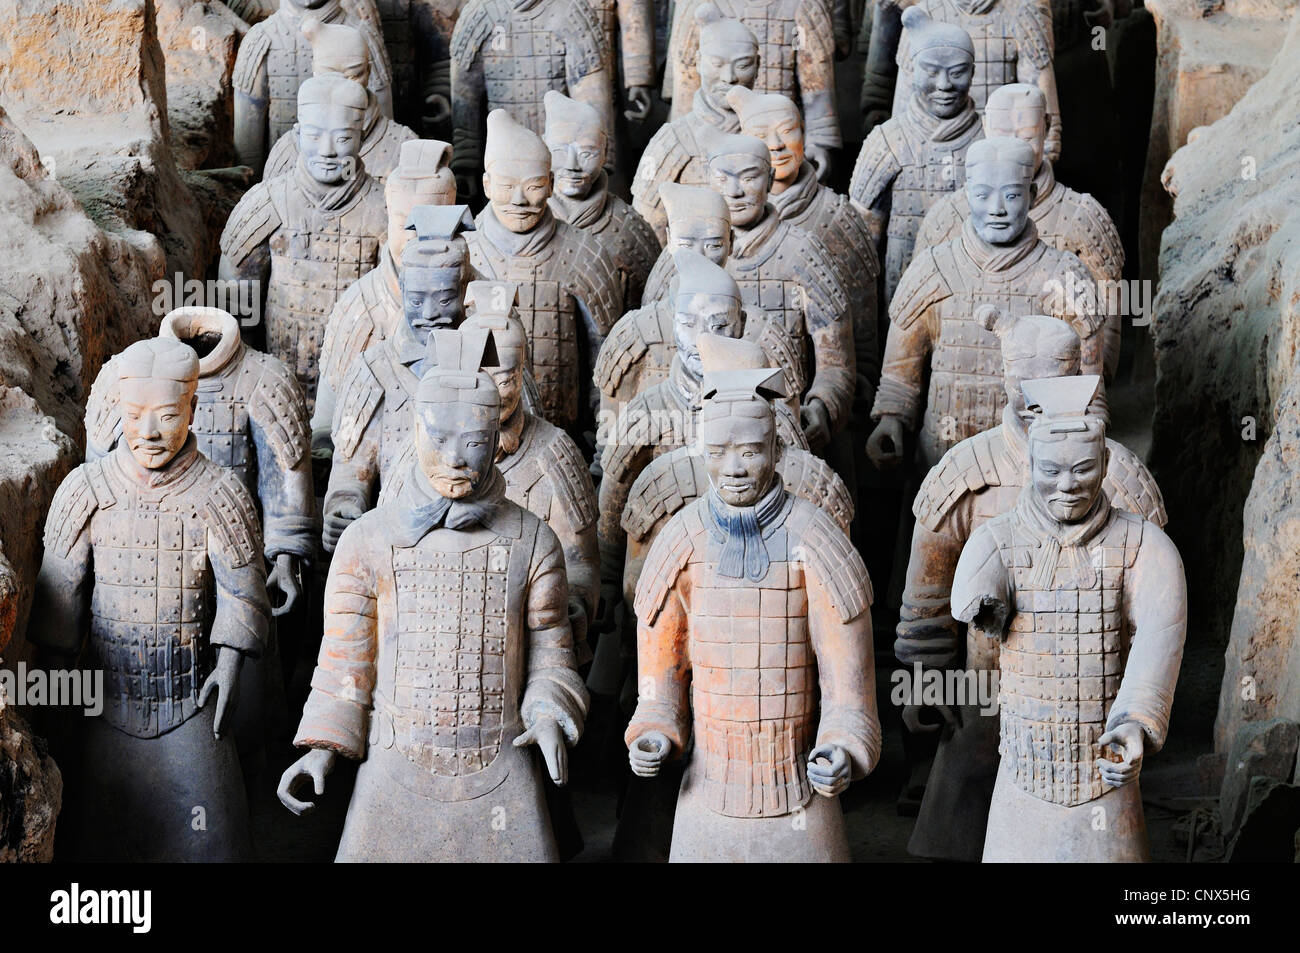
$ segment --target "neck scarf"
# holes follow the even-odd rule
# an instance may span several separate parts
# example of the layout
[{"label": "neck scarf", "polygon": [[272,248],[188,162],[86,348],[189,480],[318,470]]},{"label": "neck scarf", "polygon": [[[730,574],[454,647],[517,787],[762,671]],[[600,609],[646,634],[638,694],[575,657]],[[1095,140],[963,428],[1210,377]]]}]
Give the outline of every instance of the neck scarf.
[{"label": "neck scarf", "polygon": [[984,272],[998,272],[1005,271],[1022,261],[1037,248],[1039,241],[1037,228],[1032,219],[1028,219],[1024,229],[1019,236],[1011,245],[1003,246],[990,244],[979,237],[975,230],[973,219],[968,216],[963,226],[961,234],[962,247],[975,264]]},{"label": "neck scarf", "polygon": [[187,473],[200,458],[195,437],[191,433],[175,456],[163,468],[151,469],[140,465],[131,452],[124,437],[119,440],[117,446],[117,462],[122,472],[135,483],[147,489],[155,489],[171,484]]},{"label": "neck scarf", "polygon": [[814,167],[805,160],[795,181],[779,194],[769,194],[769,203],[773,206],[781,220],[789,221],[796,220],[805,214],[811,207],[818,197],[822,188],[821,184],[817,179]]},{"label": "neck scarf", "polygon": [[591,189],[585,198],[570,198],[557,193],[553,194],[550,200],[551,207],[558,218],[578,228],[587,228],[598,222],[605,211],[609,198],[607,173],[602,169],[594,181]]},{"label": "neck scarf", "polygon": [[924,132],[929,140],[935,142],[948,142],[958,139],[980,121],[980,116],[968,94],[962,110],[957,115],[947,119],[941,119],[932,115],[926,110],[920,92],[912,96],[908,104],[907,114],[910,121]]},{"label": "neck scarf", "polygon": [[533,257],[549,245],[557,229],[557,220],[548,206],[544,211],[541,219],[536,227],[524,234],[515,233],[505,226],[497,217],[494,208],[489,204],[476,222],[477,227],[492,244],[505,254],[512,257]]},{"label": "neck scarf", "polygon": [[734,507],[724,502],[714,489],[710,489],[707,494],[709,508],[714,524],[714,537],[723,541],[723,547],[716,569],[717,575],[729,578],[746,578],[756,583],[764,579],[770,566],[770,557],[764,542],[764,531],[771,526],[784,507],[786,492],[780,477],[773,475],[773,485],[753,507]]},{"label": "neck scarf", "polygon": [[406,485],[405,508],[398,514],[395,541],[399,548],[413,547],[430,532],[440,527],[459,531],[487,525],[505,499],[505,482],[499,471],[493,466],[486,482],[470,496],[460,500],[452,500],[438,494],[418,464],[418,459],[411,459],[411,476]]},{"label": "neck scarf", "polygon": [[715,108],[704,95],[703,90],[699,88],[694,95],[692,109],[690,115],[725,133],[738,133],[740,129],[740,119],[734,111]]},{"label": "neck scarf", "polygon": [[327,215],[337,213],[345,209],[353,200],[369,180],[369,176],[365,173],[363,163],[359,160],[356,174],[346,176],[342,182],[336,185],[324,185],[313,178],[307,166],[306,158],[300,154],[294,172],[295,185],[305,194],[309,205],[314,212]]},{"label": "neck scarf", "polygon": [[1034,182],[1037,188],[1037,192],[1034,205],[1036,207],[1043,205],[1052,195],[1056,188],[1057,183],[1054,176],[1054,170],[1051,160],[1044,158],[1041,163],[1035,175]]},{"label": "neck scarf", "polygon": [[1100,489],[1087,514],[1078,523],[1061,523],[1051,515],[1028,479],[1017,500],[1015,509],[1016,519],[1042,546],[1034,553],[1029,585],[1034,591],[1048,591],[1053,589],[1056,569],[1063,559],[1069,564],[1079,589],[1089,589],[1096,585],[1096,573],[1085,545],[1105,527],[1111,516],[1111,502],[1106,492]]},{"label": "neck scarf", "polygon": [[742,259],[756,254],[774,234],[781,223],[781,219],[773,205],[769,201],[758,221],[748,228],[733,226],[733,244],[732,259]]},{"label": "neck scarf", "polygon": [[512,413],[501,425],[496,460],[499,464],[504,459],[513,455],[517,452],[521,444],[526,423],[527,415],[523,407],[523,401],[521,397]]}]

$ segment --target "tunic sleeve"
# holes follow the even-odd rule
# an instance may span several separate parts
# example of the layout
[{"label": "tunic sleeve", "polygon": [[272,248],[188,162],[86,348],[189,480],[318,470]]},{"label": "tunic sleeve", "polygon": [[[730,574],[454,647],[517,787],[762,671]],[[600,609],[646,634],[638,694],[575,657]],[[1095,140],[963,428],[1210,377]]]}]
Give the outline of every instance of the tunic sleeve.
[{"label": "tunic sleeve", "polygon": [[270,608],[265,585],[266,569],[260,554],[246,560],[232,558],[217,541],[216,534],[209,531],[209,558],[216,587],[216,611],[209,637],[210,644],[236,649],[247,656],[258,657],[262,654],[267,639]]},{"label": "tunic sleeve", "polygon": [[[639,619],[637,629],[638,691],[637,707],[625,733],[625,741],[629,746],[645,733],[655,731],[663,733],[671,742],[670,758],[676,759],[682,755],[690,736],[691,724],[689,693],[691,667],[688,650],[688,620],[679,581],[667,594],[664,604],[653,620]],[[649,559],[654,559],[654,546]]]},{"label": "tunic sleeve", "polygon": [[585,686],[577,673],[577,665],[568,614],[568,589],[563,551],[554,533],[543,524],[539,529],[526,600],[526,624],[528,635],[528,669],[526,687],[520,711],[525,727],[531,727],[539,718],[550,717],[556,721],[570,746],[576,744],[583,730],[589,699]]}]

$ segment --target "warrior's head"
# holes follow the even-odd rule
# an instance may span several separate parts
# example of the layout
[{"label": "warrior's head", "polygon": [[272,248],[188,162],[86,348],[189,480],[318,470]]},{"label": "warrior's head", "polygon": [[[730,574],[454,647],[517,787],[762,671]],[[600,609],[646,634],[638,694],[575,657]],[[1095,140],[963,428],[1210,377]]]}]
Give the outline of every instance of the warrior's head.
[{"label": "warrior's head", "polygon": [[368,84],[370,76],[370,53],[364,38],[359,30],[346,24],[326,24],[314,17],[309,16],[303,18],[300,29],[312,46],[312,76],[340,75],[363,86]]},{"label": "warrior's head", "polygon": [[464,319],[463,299],[470,272],[468,247],[461,233],[475,228],[468,206],[447,206],[417,206],[412,209],[407,227],[415,236],[406,243],[400,260],[399,279],[405,320],[418,340],[425,343],[434,328],[454,328]]},{"label": "warrior's head", "polygon": [[967,152],[965,190],[976,235],[990,244],[1002,246],[1014,244],[1023,235],[1036,192],[1033,180],[1037,165],[1033,148],[1022,140],[1004,137],[981,140],[972,144]]},{"label": "warrior's head", "polygon": [[516,312],[518,286],[511,282],[477,280],[470,282],[466,297],[467,310],[470,314],[462,326],[462,330],[490,332],[495,346],[496,363],[484,366],[495,382],[500,398],[499,418],[503,425],[515,414],[520,405],[523,391],[524,373],[528,365],[528,344],[526,331]]},{"label": "warrior's head", "polygon": [[555,192],[570,199],[584,199],[589,195],[605,164],[608,139],[600,114],[590,105],[574,100],[555,90],[545,93],[544,102],[546,116],[544,140],[550,151]]},{"label": "warrior's head", "polygon": [[543,220],[553,186],[551,153],[542,139],[529,129],[516,122],[505,110],[497,109],[488,115],[483,188],[498,221],[512,232],[524,234],[533,230]]},{"label": "warrior's head", "polygon": [[739,339],[743,329],[743,315],[741,297],[737,284],[726,271],[694,251],[682,250],[674,253],[673,257],[678,277],[674,319],[674,335],[677,353],[688,376],[698,383],[704,373],[699,347],[700,338],[710,335]]},{"label": "warrior's head", "polygon": [[394,262],[399,262],[406,243],[414,233],[407,230],[411,210],[418,205],[454,205],[456,197],[456,181],[450,166],[452,146],[444,141],[417,139],[404,142],[400,148],[398,165],[389,175],[385,184],[385,195],[388,217],[387,243]]},{"label": "warrior's head", "polygon": [[123,438],[131,454],[139,465],[150,470],[162,469],[170,463],[188,440],[195,407],[199,364],[195,350],[173,338],[159,337],[132,344],[114,360],[118,375]]},{"label": "warrior's head", "polygon": [[1024,381],[1042,378],[1075,376],[1081,373],[1081,343],[1077,333],[1067,322],[1049,316],[1037,314],[1014,316],[990,304],[976,309],[975,318],[978,323],[997,334],[1000,340],[1004,385],[1009,405],[1017,415],[1026,410],[1021,385]]},{"label": "warrior's head", "polygon": [[324,185],[336,185],[361,172],[360,156],[368,94],[364,86],[337,74],[310,77],[301,84],[298,93],[297,131],[300,155],[313,179]]},{"label": "warrior's head", "polygon": [[700,344],[705,370],[698,433],[711,485],[723,502],[736,507],[753,506],[767,493],[776,478],[776,465],[779,455],[774,400],[783,396],[783,372],[766,366],[767,360],[759,347],[751,342],[707,334],[701,336]]},{"label": "warrior's head", "polygon": [[763,141],[768,150],[774,178],[774,187],[784,188],[792,184],[798,179],[805,157],[805,131],[802,115],[794,102],[784,95],[773,93],[757,93],[744,87],[736,87],[728,94],[727,101],[739,117],[743,134]]},{"label": "warrior's head", "polygon": [[1036,171],[1043,159],[1048,126],[1047,104],[1044,94],[1037,86],[1021,83],[1014,83],[999,87],[990,93],[983,116],[983,127],[986,138],[1007,137],[1019,139],[1029,144],[1034,150]]},{"label": "warrior's head", "polygon": [[926,111],[938,119],[948,119],[958,115],[965,107],[974,76],[975,53],[971,38],[960,26],[942,21],[933,20],[920,6],[912,6],[903,12],[902,21],[908,32],[913,92]]},{"label": "warrior's head", "polygon": [[1032,491],[1052,518],[1062,523],[1075,523],[1084,519],[1091,511],[1102,489],[1109,459],[1105,419],[1089,411],[1101,379],[1094,375],[1025,380],[1022,384],[1024,402],[1031,417],[1028,430]]},{"label": "warrior's head", "polygon": [[732,225],[737,228],[748,228],[758,223],[766,213],[767,201],[773,179],[773,170],[767,147],[762,141],[751,136],[725,134],[710,137],[708,153],[708,172],[710,186],[726,200]]},{"label": "warrior's head", "polygon": [[725,17],[714,2],[704,2],[696,8],[695,17],[699,24],[698,72],[700,79],[700,90],[709,105],[720,111],[727,111],[726,95],[735,86],[752,87],[758,75],[759,63],[759,46],[756,37],[742,21]]},{"label": "warrior's head", "polygon": [[426,367],[417,389],[415,412],[415,443],[419,467],[436,492],[447,499],[458,500],[474,495],[489,479],[495,459],[499,435],[500,396],[492,377],[481,367],[498,363],[489,331],[438,329],[431,335]]},{"label": "warrior's head", "polygon": [[732,243],[731,217],[725,199],[715,191],[701,186],[687,186],[674,183],[662,183],[658,189],[667,215],[667,249],[674,252],[685,249],[697,252],[719,266],[724,265],[731,253]]}]

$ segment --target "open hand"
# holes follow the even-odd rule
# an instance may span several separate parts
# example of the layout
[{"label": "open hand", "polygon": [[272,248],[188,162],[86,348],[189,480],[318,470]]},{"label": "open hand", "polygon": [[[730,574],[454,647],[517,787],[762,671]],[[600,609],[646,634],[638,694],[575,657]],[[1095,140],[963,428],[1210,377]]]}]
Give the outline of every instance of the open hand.
[{"label": "open hand", "polygon": [[557,787],[563,787],[567,782],[567,749],[563,733],[555,720],[547,715],[537,719],[533,726],[515,738],[513,743],[515,747],[523,747],[530,744],[536,745],[541,752],[551,779]]},{"label": "open hand", "polygon": [[220,645],[217,650],[217,666],[204,682],[198,701],[199,708],[203,708],[215,693],[217,697],[213,725],[214,738],[220,739],[222,731],[237,700],[240,674],[243,661],[243,654],[235,649]]},{"label": "open hand", "polygon": [[313,781],[315,795],[322,796],[325,792],[325,778],[332,771],[336,757],[333,752],[325,749],[311,749],[283,773],[277,789],[277,794],[281,802],[292,812],[297,815],[309,814],[315,807],[315,801],[298,801],[293,792],[301,783],[304,778],[310,777]]}]

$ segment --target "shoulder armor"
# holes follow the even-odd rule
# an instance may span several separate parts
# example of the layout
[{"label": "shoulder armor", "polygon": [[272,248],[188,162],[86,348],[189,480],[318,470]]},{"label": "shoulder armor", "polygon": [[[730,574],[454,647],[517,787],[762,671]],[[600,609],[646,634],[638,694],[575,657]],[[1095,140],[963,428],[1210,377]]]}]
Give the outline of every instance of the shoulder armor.
[{"label": "shoulder armor", "polygon": [[248,402],[248,414],[261,430],[277,460],[284,469],[291,470],[301,463],[310,450],[310,428],[305,398],[300,384],[280,360],[271,355],[245,348],[245,367],[256,375],[256,381]]},{"label": "shoulder armor", "polygon": [[220,240],[221,251],[235,263],[239,263],[255,248],[267,239],[282,223],[280,215],[272,196],[268,183],[264,181],[253,186],[236,205],[230,214]]},{"label": "shoulder armor", "polygon": [[1106,481],[1106,487],[1115,505],[1124,510],[1138,515],[1162,528],[1167,524],[1167,514],[1160,489],[1150,471],[1135,453],[1116,441],[1107,439],[1110,455]]},{"label": "shoulder armor", "polygon": [[253,92],[257,76],[263,65],[271,45],[271,39],[268,29],[262,22],[251,26],[240,43],[231,79],[232,85],[235,90],[248,94]]},{"label": "shoulder armor", "polygon": [[638,204],[648,207],[655,207],[659,202],[657,191],[658,185],[664,182],[673,182],[690,161],[691,153],[681,141],[677,120],[666,123],[654,134],[644,150],[636,169],[631,188],[634,199],[634,208]]},{"label": "shoulder armor", "polygon": [[946,244],[927,249],[913,259],[900,278],[889,308],[890,322],[904,329],[909,328],[926,310],[949,296],[951,290],[940,268],[938,256]]},{"label": "shoulder armor", "polygon": [[789,402],[781,399],[773,403],[776,433],[779,443],[784,447],[794,447],[806,450],[810,448],[806,436],[803,431],[801,419]]},{"label": "shoulder armor", "polygon": [[1054,45],[1053,28],[1050,8],[1044,7],[1036,0],[1022,0],[1011,15],[1018,41],[1020,52],[1039,71],[1052,68]]},{"label": "shoulder armor", "polygon": [[480,0],[480,2],[471,2],[467,4],[457,22],[452,34],[450,46],[450,59],[463,69],[468,69],[477,57],[484,41],[491,31],[495,21],[493,6],[488,0]]},{"label": "shoulder armor", "polygon": [[581,0],[563,10],[560,19],[564,32],[566,53],[570,63],[567,72],[570,78],[580,80],[604,67],[606,57],[604,31],[589,0]]},{"label": "shoulder armor", "polygon": [[643,291],[643,305],[647,306],[665,300],[670,295],[673,283],[676,276],[675,267],[671,254],[665,250],[656,258],[647,277],[645,287]]},{"label": "shoulder armor", "polygon": [[868,208],[872,207],[889,186],[901,167],[884,130],[895,121],[891,119],[873,129],[862,146],[853,171],[849,192],[851,199],[859,205]]},{"label": "shoulder armor", "polygon": [[271,148],[265,161],[262,176],[263,181],[269,180],[292,171],[296,163],[298,154],[297,140],[295,131],[291,130],[282,134]]},{"label": "shoulder armor", "polygon": [[984,431],[963,440],[949,449],[924,478],[913,503],[913,512],[919,522],[931,531],[938,531],[942,522],[959,500],[969,493],[977,493],[989,487],[1003,485],[1004,475],[998,468],[1006,466],[1000,427]]},{"label": "shoulder armor", "polygon": [[119,382],[116,360],[112,358],[103,365],[92,386],[86,406],[85,418],[87,459],[105,456],[111,449],[121,433],[121,419],[119,403]]},{"label": "shoulder armor", "polygon": [[1074,229],[1083,236],[1087,244],[1086,252],[1102,264],[1105,272],[1096,278],[1118,280],[1121,276],[1125,260],[1125,254],[1120,236],[1108,212],[1094,196],[1062,186],[1065,190],[1064,202],[1073,210]]},{"label": "shoulder armor", "polygon": [[638,394],[624,406],[616,423],[618,439],[605,444],[601,458],[602,470],[605,477],[611,479],[622,479],[626,474],[629,459],[646,446],[655,447],[665,443],[669,437],[676,441],[677,435],[673,430],[664,431],[664,427],[673,427],[674,409],[664,401],[662,385],[671,383],[666,380]]},{"label": "shoulder armor", "polygon": [[[795,395],[803,394],[807,390],[806,367],[800,356],[799,347],[779,317],[768,318],[760,311],[754,316],[761,319],[758,332],[753,339],[775,365],[785,372],[790,394]],[[746,327],[750,326],[750,320],[747,314]]]},{"label": "shoulder armor", "polygon": [[556,237],[562,236],[557,263],[560,280],[566,283],[571,293],[585,305],[596,327],[601,334],[607,334],[622,312],[622,280],[616,262],[601,240],[560,220]]},{"label": "shoulder armor", "polygon": [[99,470],[98,462],[83,464],[74,469],[61,483],[52,500],[47,514],[44,531],[44,544],[47,551],[62,559],[67,557],[81,532],[100,504],[90,478],[90,469]]},{"label": "shoulder armor", "polygon": [[622,517],[622,527],[632,539],[642,541],[661,520],[673,516],[689,503],[702,497],[709,488],[708,476],[701,457],[689,448],[682,447],[654,459],[633,483]]},{"label": "shoulder armor", "polygon": [[788,492],[815,505],[829,516],[844,534],[848,535],[854,516],[854,506],[847,487],[842,479],[826,462],[809,451],[798,447],[786,447],[782,455],[778,467],[784,484]]},{"label": "shoulder armor", "polygon": [[673,516],[652,543],[640,575],[634,602],[635,615],[643,624],[652,625],[657,618],[678,577],[688,564],[694,549],[690,508]]},{"label": "shoulder armor", "polygon": [[[594,524],[598,516],[596,493],[587,465],[574,441],[563,431],[553,427],[543,458],[543,469],[550,479],[553,496],[561,503],[571,525],[578,530],[584,529]],[[539,426],[543,421],[538,419],[533,426]]]},{"label": "shoulder armor", "polygon": [[803,0],[798,7],[797,16],[801,32],[799,51],[799,57],[810,55],[819,61],[833,62],[835,54],[835,29],[829,5],[822,0]]},{"label": "shoulder armor", "polygon": [[368,17],[359,16],[360,23],[355,25],[365,41],[368,48],[370,63],[370,72],[367,88],[371,90],[383,89],[392,85],[391,69],[387,48],[384,42],[381,23],[376,19],[373,23]]},{"label": "shoulder armor", "polygon": [[914,255],[930,247],[936,246],[958,236],[963,220],[957,209],[961,192],[955,191],[940,196],[923,217],[915,240]]},{"label": "shoulder armor", "polygon": [[234,569],[245,566],[261,553],[260,527],[255,506],[247,490],[232,474],[205,459],[204,463],[209,469],[211,480],[205,491],[205,522],[209,531],[216,536],[222,551]]},{"label": "shoulder armor", "polygon": [[[1063,278],[1069,272],[1074,272],[1074,286],[1079,287],[1097,287],[1091,270],[1075,253],[1048,245],[1043,264],[1050,264],[1045,273],[1052,277]],[[1098,301],[1092,311],[1078,312],[1071,308],[1061,309],[1054,315],[1070,324],[1084,342],[1102,329],[1106,318],[1102,302]],[[1053,296],[1045,292],[1042,301],[1046,312],[1049,308]]]},{"label": "shoulder armor", "polygon": [[865,565],[848,538],[828,516],[811,503],[797,497],[794,502],[795,511],[801,511],[803,526],[798,543],[803,549],[803,560],[813,571],[830,596],[842,622],[849,622],[868,611],[874,598],[871,582]]},{"label": "shoulder armor", "polygon": [[601,392],[612,398],[628,372],[648,351],[648,347],[641,334],[636,321],[637,312],[633,310],[616,321],[601,346],[594,370],[594,381]]},{"label": "shoulder armor", "polygon": [[362,359],[355,361],[344,379],[331,427],[334,445],[337,453],[346,458],[355,453],[367,426],[384,398],[384,389],[364,355]]}]

